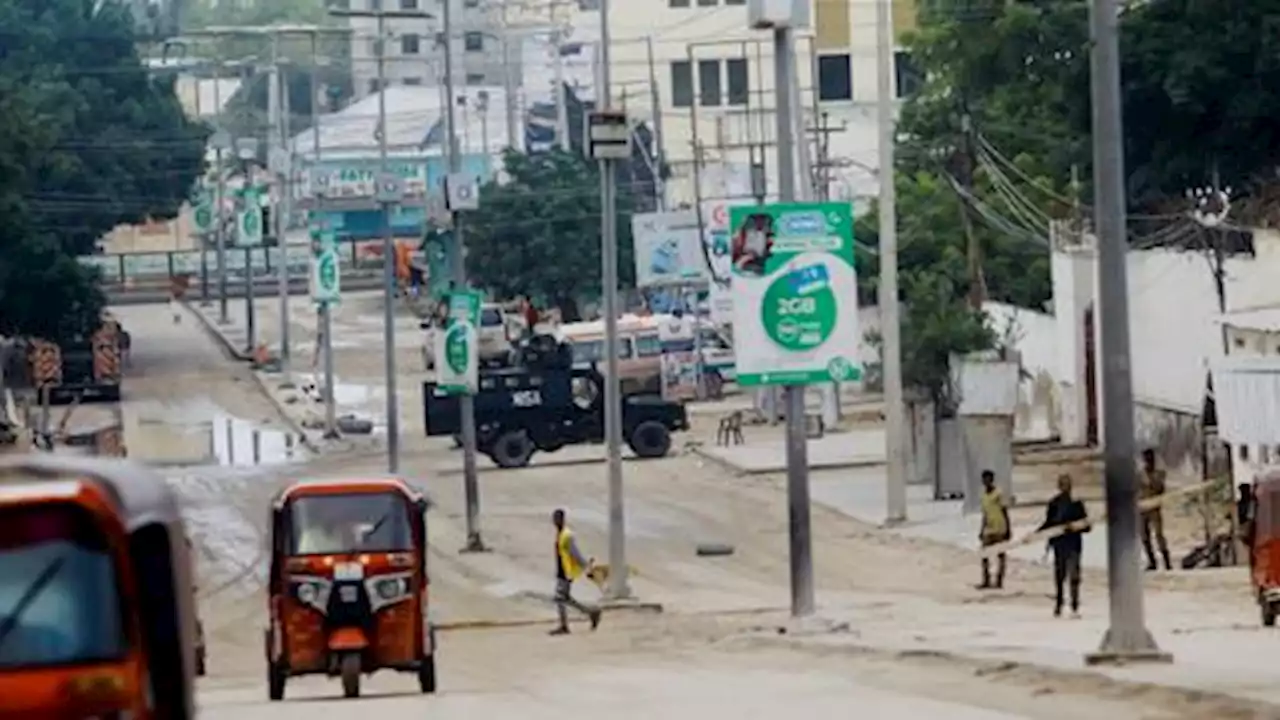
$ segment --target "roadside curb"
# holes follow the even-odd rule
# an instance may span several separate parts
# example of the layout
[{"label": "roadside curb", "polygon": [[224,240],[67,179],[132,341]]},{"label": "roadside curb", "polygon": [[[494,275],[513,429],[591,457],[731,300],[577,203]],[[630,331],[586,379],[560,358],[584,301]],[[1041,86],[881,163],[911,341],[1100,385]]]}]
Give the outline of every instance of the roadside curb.
[{"label": "roadside curb", "polygon": [[[472,620],[451,621],[434,624],[435,629],[441,632],[550,626],[558,622],[552,618],[544,619]],[[763,615],[777,613],[785,613],[788,609],[784,607],[753,607],[721,610],[708,610],[685,612],[662,613],[671,617],[730,617]],[[586,618],[574,618],[571,623],[587,623]],[[662,607],[660,603],[639,603],[643,605]],[[605,604],[601,608],[607,611],[611,609]]]},{"label": "roadside curb", "polygon": [[[1080,668],[1071,668],[927,646],[906,648],[860,641],[835,642],[835,638],[858,638],[858,631],[845,626],[822,632],[788,634],[782,626],[760,627],[754,632],[725,637],[722,642],[739,642],[749,647],[797,649],[824,653],[844,653],[878,660],[965,667],[978,677],[1042,688],[1047,680],[1085,680],[1099,687],[1089,694],[1103,697],[1161,693],[1188,707],[1188,716],[1274,717],[1277,709],[1275,704],[1222,691],[1164,682],[1116,677],[1086,663],[1082,655]],[[1207,714],[1193,714],[1198,706]]]},{"label": "roadside curb", "polygon": [[[727,470],[740,476],[752,476],[777,474],[787,472],[785,464],[774,467],[754,468],[743,467],[732,461],[709,452],[702,446],[692,446],[687,448],[694,454]],[[854,468],[877,467],[886,465],[885,461],[879,457],[868,456],[861,458],[855,456],[849,460],[829,463],[809,464],[809,470],[837,470]]]},{"label": "roadside curb", "polygon": [[195,316],[207,334],[224,349],[227,354],[235,360],[245,362],[251,360],[251,355],[240,349],[235,347],[229,338],[217,328],[217,324],[198,308],[193,306],[191,300],[184,299],[179,302],[189,313]]},{"label": "roadside curb", "polygon": [[[322,454],[323,450],[308,434],[298,421],[288,411],[288,407],[269,386],[267,380],[260,371],[250,368],[250,374],[258,390],[269,402],[292,433],[296,435],[307,450],[316,455]],[[244,362],[251,360],[251,356],[238,348],[217,328],[216,323],[197,308],[193,307],[189,300],[183,299],[181,303],[189,313],[195,315],[206,333],[214,339],[233,360]]]}]

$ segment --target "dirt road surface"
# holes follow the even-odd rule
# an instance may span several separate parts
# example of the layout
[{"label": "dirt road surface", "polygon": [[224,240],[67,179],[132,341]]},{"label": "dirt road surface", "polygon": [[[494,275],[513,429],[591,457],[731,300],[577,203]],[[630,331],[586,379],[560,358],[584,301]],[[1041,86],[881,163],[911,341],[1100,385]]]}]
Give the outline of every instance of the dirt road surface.
[{"label": "dirt road surface", "polygon": [[[806,717],[916,718],[948,714],[956,718],[1221,717],[1192,714],[1174,698],[1093,697],[1097,688],[1083,681],[1064,689],[1045,679],[1012,682],[902,653],[885,655],[760,643],[775,636],[788,602],[787,517],[781,476],[736,477],[692,454],[625,464],[628,556],[637,573],[631,585],[640,599],[664,604],[664,614],[609,613],[599,633],[547,638],[548,625],[446,632],[441,637],[441,694],[428,698],[415,694],[412,678],[376,675],[367,682],[368,700],[340,701],[335,681],[296,679],[282,704],[266,703],[262,657],[266,511],[272,493],[301,476],[382,474],[386,463],[379,454],[349,454],[308,461],[295,447],[290,458],[286,427],[243,368],[230,362],[191,316],[175,324],[165,308],[137,307],[120,311],[134,338],[134,365],[123,402],[132,457],[160,464],[182,501],[198,551],[201,611],[208,635],[210,675],[201,681],[202,718],[343,717],[374,709],[391,718],[489,713],[534,718],[598,712],[621,717],[775,717],[799,711]],[[565,449],[527,469],[481,474],[482,529],[489,553],[460,555],[465,535],[459,454],[445,442],[405,433],[402,469],[434,499],[429,521],[432,618],[438,624],[548,621],[553,612],[548,601],[553,568],[550,512],[563,506],[587,554],[603,557],[607,548],[606,472],[603,463],[556,463],[599,453]],[[878,618],[897,627],[912,627],[914,610],[893,598],[929,598],[932,625],[999,613],[1001,606],[1048,609],[1049,572],[1044,566],[1014,561],[1006,590],[994,596],[973,590],[978,565],[973,552],[927,541],[890,536],[817,504],[812,512],[819,605],[851,608],[875,596]],[[1148,578],[1149,593],[1170,602],[1199,603],[1222,618],[1254,615],[1237,581],[1160,574]],[[1086,575],[1086,619],[1105,617],[1098,572]],[[701,559],[694,551],[703,542],[731,543],[735,554]],[[420,399],[410,383],[402,399],[405,415],[417,414]],[[598,596],[593,587],[576,592],[589,602]],[[847,472],[849,482],[876,480]]]}]

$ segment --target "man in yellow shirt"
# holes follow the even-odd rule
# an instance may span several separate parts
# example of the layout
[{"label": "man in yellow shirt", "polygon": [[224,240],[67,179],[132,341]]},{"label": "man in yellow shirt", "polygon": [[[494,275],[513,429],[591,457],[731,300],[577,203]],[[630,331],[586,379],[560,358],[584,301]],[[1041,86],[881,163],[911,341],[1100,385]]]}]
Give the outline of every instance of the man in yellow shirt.
[{"label": "man in yellow shirt", "polygon": [[[980,533],[980,541],[983,548],[1009,541],[1011,535],[1011,526],[1006,505],[1001,492],[996,486],[994,473],[990,470],[984,470],[982,474],[983,493],[981,498],[982,522]],[[982,581],[978,589],[1002,588],[1006,569],[1006,553],[999,553],[997,559],[997,572],[994,586],[991,581],[989,559],[985,555],[982,559]]]},{"label": "man in yellow shirt", "polygon": [[571,596],[572,582],[582,575],[592,563],[584,558],[578,548],[573,532],[567,527],[563,508],[553,511],[552,520],[556,530],[556,540],[555,549],[557,569],[557,576],[555,598],[559,620],[559,626],[551,631],[550,635],[564,635],[570,632],[567,619],[567,606],[571,606],[588,616],[592,631],[598,627],[601,617],[600,608],[586,606]]}]

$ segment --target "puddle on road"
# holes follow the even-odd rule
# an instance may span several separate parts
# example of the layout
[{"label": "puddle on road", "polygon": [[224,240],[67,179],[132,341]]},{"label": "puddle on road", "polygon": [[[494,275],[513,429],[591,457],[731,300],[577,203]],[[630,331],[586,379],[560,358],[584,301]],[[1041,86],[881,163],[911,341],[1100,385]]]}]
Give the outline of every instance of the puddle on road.
[{"label": "puddle on road", "polygon": [[259,422],[231,415],[211,400],[202,399],[179,403],[158,403],[143,405],[128,443],[131,457],[160,464],[173,465],[214,465],[228,467],[247,467],[286,464],[305,460],[308,456],[298,435],[266,422]]}]

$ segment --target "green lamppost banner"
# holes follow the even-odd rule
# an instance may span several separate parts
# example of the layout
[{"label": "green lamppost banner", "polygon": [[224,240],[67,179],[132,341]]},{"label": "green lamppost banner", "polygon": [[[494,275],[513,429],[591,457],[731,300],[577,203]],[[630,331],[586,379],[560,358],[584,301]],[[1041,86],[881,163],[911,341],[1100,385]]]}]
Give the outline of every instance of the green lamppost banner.
[{"label": "green lamppost banner", "polygon": [[436,331],[434,346],[438,388],[449,395],[474,394],[478,387],[478,327],[482,298],[480,293],[468,290],[452,292],[449,297],[448,323],[445,329]]}]

